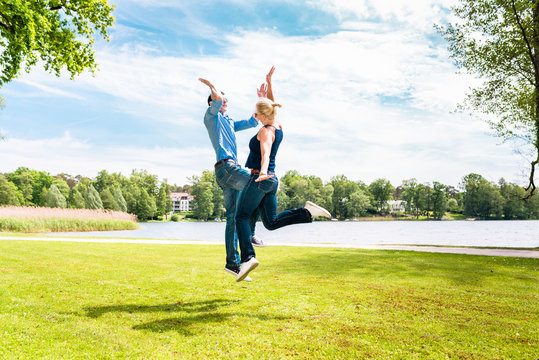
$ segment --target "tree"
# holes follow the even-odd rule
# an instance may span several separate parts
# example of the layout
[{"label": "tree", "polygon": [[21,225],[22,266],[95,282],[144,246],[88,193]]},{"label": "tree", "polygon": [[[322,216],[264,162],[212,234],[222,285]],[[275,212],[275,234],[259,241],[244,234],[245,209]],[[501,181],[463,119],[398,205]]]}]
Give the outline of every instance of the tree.
[{"label": "tree", "polygon": [[33,174],[32,179],[33,179],[32,186],[33,191],[32,194],[32,201],[34,205],[39,206],[43,206],[45,202],[45,198],[46,192],[45,190],[49,189],[54,179],[49,173],[42,171],[33,171],[32,169]]},{"label": "tree", "polygon": [[69,196],[70,188],[68,184],[62,179],[57,178],[53,178],[52,183],[52,185],[55,185],[63,196],[65,197],[63,198],[68,198]]},{"label": "tree", "polygon": [[465,215],[484,218],[488,218],[492,215],[499,217],[502,215],[503,207],[503,198],[500,193],[495,184],[490,183],[480,175],[472,173],[463,177],[461,186],[465,192],[463,199],[463,206]]},{"label": "tree", "polygon": [[98,192],[97,191],[90,183],[84,194],[86,208],[91,209],[103,209],[103,204]]},{"label": "tree", "polygon": [[536,188],[534,181],[536,167],[539,163],[539,6],[539,2],[535,0],[460,0],[459,4],[452,9],[458,19],[444,27],[439,27],[440,32],[444,35],[449,44],[449,51],[457,66],[483,80],[482,84],[470,92],[461,107],[479,111],[487,116],[487,121],[497,136],[507,139],[522,139],[532,146],[533,152],[533,159],[529,173],[528,196],[532,196]]},{"label": "tree", "polygon": [[458,201],[454,198],[450,198],[449,200],[448,198],[447,206],[448,210],[452,213],[455,213],[459,211]]},{"label": "tree", "polygon": [[526,203],[521,200],[525,196],[524,191],[521,187],[514,184],[508,183],[503,178],[498,181],[501,196],[504,198],[503,211],[503,215],[504,219],[524,219],[527,217],[526,210]]},{"label": "tree", "polygon": [[114,198],[115,199],[119,206],[119,210],[125,212],[127,211],[127,203],[120,188],[114,188],[114,190],[112,191]]},{"label": "tree", "polygon": [[71,189],[68,200],[68,207],[70,208],[81,209],[85,208],[85,201],[83,196],[79,190],[78,186]]},{"label": "tree", "polygon": [[432,203],[432,207],[433,217],[436,219],[441,219],[444,215],[446,211],[447,205],[447,201],[446,186],[438,182],[433,182],[432,193],[431,197]]},{"label": "tree", "polygon": [[145,170],[139,170],[133,169],[130,177],[129,182],[135,185],[140,188],[144,188],[148,194],[153,197],[157,196],[159,188],[158,187],[158,179],[156,175],[151,175]]},{"label": "tree", "polygon": [[166,219],[166,214],[172,211],[172,201],[170,197],[170,191],[169,186],[166,182],[162,182],[160,188],[159,187],[159,192],[156,203],[157,210],[157,214],[160,215],[164,215]]},{"label": "tree", "polygon": [[33,191],[34,175],[35,171],[32,171],[27,168],[20,167],[14,172],[7,175],[8,180],[14,183],[21,192],[23,196],[23,201],[22,205],[28,206],[33,204],[32,200],[33,198]]},{"label": "tree", "polygon": [[348,200],[346,204],[348,215],[354,217],[365,216],[367,213],[367,211],[371,204],[369,196],[365,194],[363,190],[359,189],[350,195]]},{"label": "tree", "polygon": [[108,4],[106,0],[85,0],[69,1],[57,0],[35,1],[5,0],[0,3],[0,69],[0,87],[18,76],[22,67],[28,72],[35,65],[41,61],[46,70],[59,76],[64,66],[70,74],[72,79],[88,68],[93,74],[97,67],[94,55],[93,45],[95,41],[94,36],[96,32],[108,41],[107,28],[113,25],[114,21],[112,14],[114,7]]},{"label": "tree", "polygon": [[192,185],[192,194],[194,197],[194,214],[197,218],[207,220],[212,214],[214,207],[212,200],[213,200],[212,183],[204,181],[200,181]]},{"label": "tree", "polygon": [[154,217],[156,213],[156,206],[155,199],[149,195],[145,188],[141,188],[137,198],[136,211],[135,213],[140,220],[145,220],[150,219]]},{"label": "tree", "polygon": [[106,188],[100,193],[100,197],[102,201],[103,207],[105,209],[116,211],[120,211],[120,206],[109,188]]},{"label": "tree", "polygon": [[57,186],[53,184],[48,190],[46,195],[45,198],[45,206],[53,208],[66,208],[67,206],[66,199],[60,191]]},{"label": "tree", "polygon": [[0,205],[10,205],[19,206],[21,203],[22,195],[14,184],[6,179],[1,173],[0,176]]},{"label": "tree", "polygon": [[222,190],[217,183],[214,171],[204,170],[200,179],[201,182],[207,182],[211,184],[212,197],[213,208],[211,214],[219,218],[223,216],[225,212],[223,191]]},{"label": "tree", "polygon": [[394,191],[394,188],[388,180],[382,179],[377,179],[370,184],[368,188],[370,192],[373,196],[377,204],[379,210],[382,210],[387,201],[391,199]]},{"label": "tree", "polygon": [[[331,202],[332,206],[330,212],[336,216],[336,217],[345,218],[349,217],[348,212],[347,202],[349,201],[350,195],[354,193],[361,188],[361,185],[355,182],[349,180],[343,175],[337,175],[339,176],[332,177],[329,184],[333,190],[330,194],[331,196]],[[365,192],[366,189],[361,189]]]},{"label": "tree", "polygon": [[[5,101],[3,97],[1,95],[0,98],[0,109],[4,108],[5,106]],[[4,140],[5,139],[3,135],[2,134],[1,132],[0,135],[0,140]]]}]

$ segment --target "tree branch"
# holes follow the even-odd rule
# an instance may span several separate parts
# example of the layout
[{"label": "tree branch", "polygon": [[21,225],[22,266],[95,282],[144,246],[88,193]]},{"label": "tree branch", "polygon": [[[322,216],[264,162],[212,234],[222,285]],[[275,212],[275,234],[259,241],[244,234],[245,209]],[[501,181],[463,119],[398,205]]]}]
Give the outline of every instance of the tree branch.
[{"label": "tree branch", "polygon": [[52,6],[51,5],[50,10],[58,10],[62,8],[67,4],[67,0],[63,2],[56,6]]},{"label": "tree branch", "polygon": [[539,154],[537,159],[531,163],[531,170],[530,174],[529,183],[525,190],[527,193],[531,188],[531,191],[522,199],[526,200],[530,199],[534,194],[536,187],[534,181],[535,168],[538,163],[539,165]]},{"label": "tree branch", "polygon": [[515,6],[515,1],[513,0],[511,2],[513,11],[518,25],[522,33],[524,41],[525,41],[527,47],[528,53],[533,64],[536,74],[539,73],[539,71],[538,64],[536,63],[532,48],[529,41],[522,23]]},{"label": "tree branch", "polygon": [[10,30],[11,28],[9,24],[8,25],[9,21],[7,20],[9,20],[4,14],[0,13],[0,17],[5,20],[4,21],[0,21],[0,26],[6,29],[6,30]]}]

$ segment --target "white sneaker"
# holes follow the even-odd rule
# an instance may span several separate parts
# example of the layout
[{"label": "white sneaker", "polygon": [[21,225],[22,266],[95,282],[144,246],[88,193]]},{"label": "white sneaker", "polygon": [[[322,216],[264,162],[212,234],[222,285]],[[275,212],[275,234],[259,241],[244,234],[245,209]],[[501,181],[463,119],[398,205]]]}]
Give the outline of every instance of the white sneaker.
[{"label": "white sneaker", "polygon": [[[240,267],[232,268],[225,267],[224,270],[229,273],[235,277],[237,277],[238,273],[239,273]],[[248,276],[246,276],[243,280],[247,282],[251,282],[253,280]]]},{"label": "white sneaker", "polygon": [[264,242],[256,235],[252,235],[252,236],[251,240],[253,245],[259,247],[264,247],[266,246]]},{"label": "white sneaker", "polygon": [[240,270],[236,278],[237,283],[238,282],[243,280],[247,277],[248,273],[255,269],[258,265],[259,263],[257,259],[253,257],[248,261],[244,263],[240,266]]},{"label": "white sneaker", "polygon": [[331,214],[325,209],[309,201],[307,201],[304,207],[306,208],[311,215],[312,219],[314,219],[318,217],[325,217],[331,219]]}]

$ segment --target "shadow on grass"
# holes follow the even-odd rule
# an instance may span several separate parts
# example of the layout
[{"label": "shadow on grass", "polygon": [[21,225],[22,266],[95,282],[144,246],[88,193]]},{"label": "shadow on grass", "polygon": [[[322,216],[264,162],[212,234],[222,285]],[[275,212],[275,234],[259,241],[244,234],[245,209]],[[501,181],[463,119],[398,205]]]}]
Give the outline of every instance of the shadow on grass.
[{"label": "shadow on grass", "polygon": [[182,301],[174,304],[152,305],[137,305],[133,304],[129,305],[118,305],[94,307],[85,308],[86,316],[93,318],[98,318],[104,314],[114,312],[137,313],[164,312],[209,312],[217,310],[218,308],[227,306],[239,302],[239,300],[217,299],[201,301],[183,303]]},{"label": "shadow on grass", "polygon": [[237,313],[229,313],[217,312],[221,309],[239,302],[239,300],[217,299],[210,300],[182,303],[158,305],[134,305],[136,304],[93,307],[85,308],[86,316],[93,318],[98,318],[105,314],[114,312],[133,313],[161,313],[184,312],[186,316],[181,316],[148,322],[131,327],[135,330],[143,330],[155,332],[160,332],[175,331],[188,337],[195,334],[189,329],[199,324],[218,323],[223,322],[231,318],[251,318],[263,321],[272,320],[287,320],[291,318],[287,317],[261,314]]},{"label": "shadow on grass", "polygon": [[384,250],[367,250],[333,249],[331,250],[316,250],[298,257],[288,257],[284,262],[271,265],[277,267],[284,272],[325,277],[330,276],[364,276],[374,279],[379,278],[400,280],[425,279],[429,278],[436,279],[443,278],[457,285],[463,286],[480,284],[484,280],[500,277],[518,280],[532,281],[534,276],[532,269],[536,266],[536,259],[494,257],[453,254]]},{"label": "shadow on grass", "polygon": [[189,329],[199,324],[220,323],[235,318],[252,318],[263,321],[272,320],[289,320],[291,317],[258,314],[236,313],[212,313],[200,314],[182,317],[171,318],[144,323],[133,327],[134,330],[145,330],[155,332],[159,332],[176,331],[181,334],[187,336],[191,336],[195,334]]}]

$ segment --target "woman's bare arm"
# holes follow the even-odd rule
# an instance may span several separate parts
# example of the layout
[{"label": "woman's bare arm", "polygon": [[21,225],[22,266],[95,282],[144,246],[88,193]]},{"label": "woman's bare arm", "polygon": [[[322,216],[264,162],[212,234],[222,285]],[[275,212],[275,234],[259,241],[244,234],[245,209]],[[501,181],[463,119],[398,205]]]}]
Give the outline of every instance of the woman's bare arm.
[{"label": "woman's bare arm", "polygon": [[262,127],[258,134],[258,138],[260,142],[261,152],[262,157],[261,162],[261,167],[259,177],[255,181],[257,182],[271,178],[274,175],[268,175],[267,173],[269,164],[271,148],[275,138],[275,134],[273,128]]}]

